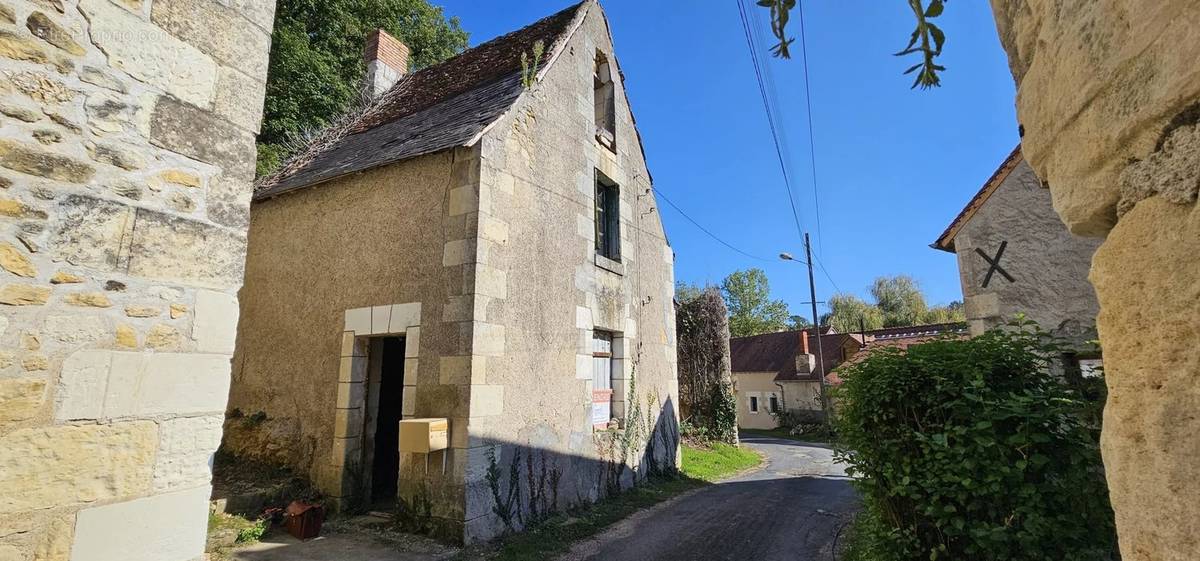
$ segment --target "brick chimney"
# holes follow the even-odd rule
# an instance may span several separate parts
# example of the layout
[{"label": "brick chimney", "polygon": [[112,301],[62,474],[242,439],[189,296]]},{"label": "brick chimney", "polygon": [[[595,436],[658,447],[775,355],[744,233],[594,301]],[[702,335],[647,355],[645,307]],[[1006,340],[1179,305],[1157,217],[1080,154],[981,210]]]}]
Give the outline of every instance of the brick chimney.
[{"label": "brick chimney", "polygon": [[374,98],[387,91],[407,72],[409,53],[409,47],[380,28],[368,33],[366,37],[364,52],[364,58],[367,67],[366,80],[366,87],[370,96]]},{"label": "brick chimney", "polygon": [[795,359],[796,363],[796,372],[799,374],[806,374],[814,372],[816,364],[815,357],[810,351],[809,340],[807,330],[800,330],[800,352],[798,352]]}]

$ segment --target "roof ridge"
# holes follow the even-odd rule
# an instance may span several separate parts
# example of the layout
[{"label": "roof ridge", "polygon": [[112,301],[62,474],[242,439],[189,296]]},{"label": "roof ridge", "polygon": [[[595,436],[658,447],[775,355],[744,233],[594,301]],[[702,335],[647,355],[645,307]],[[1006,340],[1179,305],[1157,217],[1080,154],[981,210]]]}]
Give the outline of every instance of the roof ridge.
[{"label": "roof ridge", "polygon": [[952,245],[953,239],[964,222],[970,219],[980,206],[985,203],[996,189],[1019,163],[1024,160],[1020,142],[998,167],[980,189],[967,203],[930,247],[934,249],[953,252]]},{"label": "roof ridge", "polygon": [[[505,115],[524,95],[524,85],[514,82],[514,75],[520,71],[516,57],[536,41],[549,40],[552,55],[539,63],[539,74],[547,68],[573,34],[595,0],[582,0],[549,16],[465,50],[441,62],[406,75],[385,92],[362,106],[347,111],[322,130],[274,172],[256,182],[253,198],[258,200],[409,158],[458,146],[468,146],[477,141],[480,134]],[[368,142],[383,143],[363,153],[369,146],[351,146]],[[436,109],[437,113],[419,118],[415,117]]]},{"label": "roof ridge", "polygon": [[[444,60],[414,72],[405,75],[377,98],[383,101],[400,94],[392,92],[402,91],[401,84],[423,73],[431,73],[450,65],[459,58],[486,48],[495,46],[535,26],[546,23],[568,12],[576,11],[585,4],[592,3],[596,0],[583,0],[579,2],[524,26],[474,46]],[[549,65],[550,61],[548,60],[539,65],[539,70]],[[504,78],[500,76],[491,82]],[[559,34],[560,39],[563,34]]]}]

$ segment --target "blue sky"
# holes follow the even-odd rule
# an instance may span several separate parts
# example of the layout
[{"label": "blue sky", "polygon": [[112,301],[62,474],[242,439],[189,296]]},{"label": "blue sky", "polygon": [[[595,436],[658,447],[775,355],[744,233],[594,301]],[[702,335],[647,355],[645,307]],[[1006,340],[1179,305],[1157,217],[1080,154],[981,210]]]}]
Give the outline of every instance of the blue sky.
[{"label": "blue sky", "polygon": [[[918,280],[933,304],[962,299],[954,256],[928,247],[1018,142],[1013,83],[987,2],[950,2],[940,22],[948,37],[941,63],[947,67],[941,89],[910,90],[911,79],[901,72],[916,61],[890,55],[903,47],[914,22],[903,0],[809,0],[804,4],[811,84],[820,224],[819,235],[809,160],[802,66],[797,45],[789,62],[763,55],[777,91],[793,189],[804,227],[812,231],[814,247],[833,281],[816,272],[819,301],[837,289],[868,297],[867,285],[878,275],[910,274]],[[715,284],[733,270],[759,266],[768,273],[773,295],[786,300],[794,313],[807,312],[808,288],[803,266],[774,259],[780,251],[802,253],[734,0],[681,2],[602,1],[612,25],[619,60],[657,188],[691,216],[728,242],[767,261],[751,260],[718,244],[660,201],[669,239],[676,253],[676,280]],[[569,5],[561,0],[482,2],[475,0],[432,0],[460,19],[473,45],[524,25]]]}]

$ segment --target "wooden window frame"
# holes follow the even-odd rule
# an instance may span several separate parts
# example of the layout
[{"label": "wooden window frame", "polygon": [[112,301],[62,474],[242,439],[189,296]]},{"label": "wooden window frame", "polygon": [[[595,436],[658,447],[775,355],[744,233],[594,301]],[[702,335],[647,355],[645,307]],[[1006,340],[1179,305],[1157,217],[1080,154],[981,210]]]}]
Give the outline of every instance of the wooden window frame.
[{"label": "wooden window frame", "polygon": [[595,175],[595,248],[598,255],[615,262],[621,262],[620,217],[620,186],[596,170]]},{"label": "wooden window frame", "polygon": [[[608,360],[608,369],[607,388],[596,388],[595,371],[593,369],[593,386],[592,393],[593,415],[593,428],[598,429],[607,428],[610,422],[614,417],[613,404],[614,392],[613,388],[615,380],[613,375],[614,365],[614,354],[612,350],[618,338],[614,333],[596,329],[593,333],[593,348],[592,355],[593,359],[599,358]],[[596,404],[607,402],[609,414],[607,419],[602,422],[596,422],[595,415]],[[596,341],[607,335],[609,352],[596,350]]]}]

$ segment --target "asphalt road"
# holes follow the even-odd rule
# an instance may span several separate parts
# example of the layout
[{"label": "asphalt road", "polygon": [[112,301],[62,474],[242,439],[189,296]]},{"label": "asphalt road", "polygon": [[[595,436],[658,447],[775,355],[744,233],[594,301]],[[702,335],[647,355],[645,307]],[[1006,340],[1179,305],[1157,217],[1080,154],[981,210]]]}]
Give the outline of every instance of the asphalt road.
[{"label": "asphalt road", "polygon": [[747,437],[743,443],[766,454],[767,462],[760,470],[698,490],[630,517],[594,538],[577,544],[561,561],[692,561],[709,560],[800,561],[833,561],[839,535],[858,507],[858,500],[841,466],[833,461],[831,451],[825,446],[771,438]]}]

